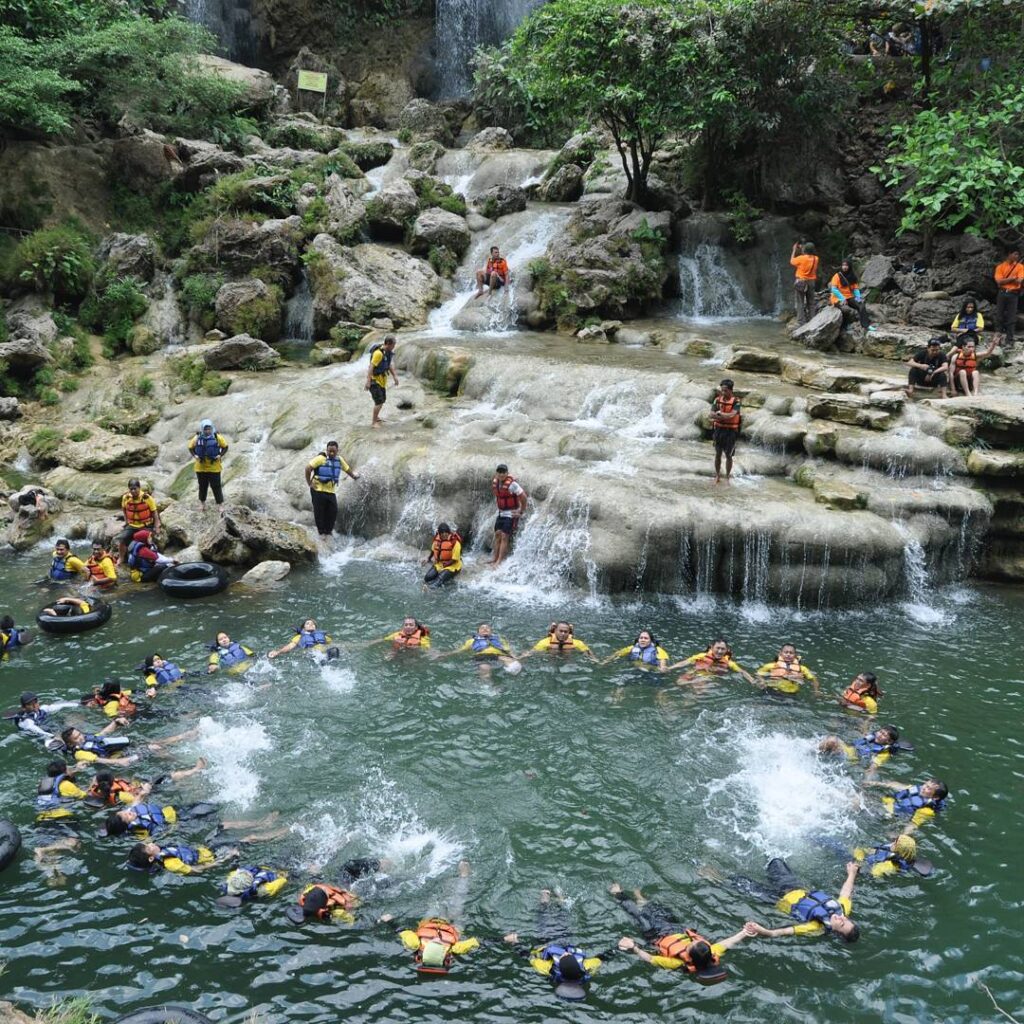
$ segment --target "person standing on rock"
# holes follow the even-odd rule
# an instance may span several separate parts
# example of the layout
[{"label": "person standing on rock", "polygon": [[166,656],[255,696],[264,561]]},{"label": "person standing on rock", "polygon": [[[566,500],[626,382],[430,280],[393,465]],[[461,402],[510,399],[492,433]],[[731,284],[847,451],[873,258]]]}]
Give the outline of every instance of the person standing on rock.
[{"label": "person standing on rock", "polygon": [[1014,346],[1015,338],[1015,330],[1020,293],[1024,284],[1024,266],[1021,262],[1020,245],[1013,245],[1007,251],[1006,259],[995,268],[994,278],[998,288],[996,315],[997,329],[1003,333],[1003,347],[1008,350]]},{"label": "person standing on rock", "polygon": [[375,344],[369,349],[370,359],[364,389],[370,392],[374,405],[371,423],[371,428],[378,428],[382,425],[379,417],[386,400],[387,376],[390,374],[396,387],[400,384],[392,364],[396,343],[395,335],[386,335],[382,344]]},{"label": "person standing on rock", "polygon": [[841,308],[850,308],[857,314],[861,327],[866,330],[873,331],[867,309],[866,303],[861,292],[857,274],[849,258],[842,260],[838,271],[832,277],[829,285],[830,293],[830,303]]},{"label": "person standing on rock", "polygon": [[724,455],[726,463],[725,481],[730,482],[734,452],[742,421],[740,403],[733,393],[734,382],[727,378],[721,381],[718,394],[713,401],[710,415],[713,431],[713,439],[715,450],[715,484],[721,483],[721,466]]},{"label": "person standing on rock", "polygon": [[337,497],[336,493],[342,471],[353,480],[359,480],[359,475],[353,471],[345,460],[339,457],[339,447],[337,441],[328,441],[324,451],[317,454],[305,467],[305,480],[310,489],[313,513],[318,533],[323,538],[330,537],[334,531],[338,512]]},{"label": "person standing on rock", "polygon": [[819,266],[819,258],[815,253],[815,246],[809,242],[796,242],[793,247],[790,262],[795,269],[794,289],[796,318],[799,325],[806,323],[815,315],[816,307],[815,293]]},{"label": "person standing on rock", "polygon": [[946,397],[948,382],[948,358],[943,351],[944,337],[933,337],[927,344],[926,349],[919,350],[908,362],[909,370],[907,392],[908,397],[913,397],[915,387],[937,388],[939,392],[938,397],[942,398]]},{"label": "person standing on rock", "polygon": [[520,484],[509,474],[507,465],[499,464],[496,469],[496,474],[492,481],[492,491],[496,499],[498,511],[494,529],[493,548],[493,557],[486,565],[497,567],[507,558],[511,551],[513,538],[520,518],[526,510],[527,494]]},{"label": "person standing on rock", "polygon": [[492,294],[509,283],[511,276],[507,262],[501,255],[498,246],[492,246],[484,269],[476,273],[477,290],[472,299],[480,298],[487,287]]},{"label": "person standing on rock", "polygon": [[193,436],[188,445],[188,449],[193,458],[198,486],[200,510],[205,511],[208,492],[212,490],[215,503],[219,506],[223,503],[223,492],[221,479],[222,469],[222,458],[228,449],[228,440],[216,431],[211,420],[205,419],[201,421],[199,431]]},{"label": "person standing on rock", "polygon": [[142,489],[141,482],[138,478],[131,478],[128,484],[128,491],[122,496],[121,505],[126,527],[116,536],[119,556],[118,561],[119,566],[125,567],[126,563],[127,547],[137,531],[144,529],[157,533],[160,529],[160,520],[155,499]]}]

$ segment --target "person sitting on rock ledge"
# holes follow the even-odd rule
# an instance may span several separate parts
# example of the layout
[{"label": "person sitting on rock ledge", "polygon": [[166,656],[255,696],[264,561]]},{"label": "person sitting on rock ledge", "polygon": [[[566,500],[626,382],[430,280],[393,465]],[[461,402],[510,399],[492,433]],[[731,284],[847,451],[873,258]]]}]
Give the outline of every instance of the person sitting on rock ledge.
[{"label": "person sitting on rock ledge", "polygon": [[946,398],[948,383],[948,359],[943,350],[944,338],[934,337],[929,340],[925,349],[920,350],[908,361],[909,371],[906,391],[907,397],[913,397],[916,386],[931,389],[938,388],[938,398]]},{"label": "person sitting on rock ledge", "polygon": [[454,580],[462,568],[461,554],[462,550],[462,537],[445,522],[438,525],[428,557],[424,560],[430,567],[424,577],[424,582],[428,587],[439,588]]},{"label": "person sitting on rock ledge", "polygon": [[857,314],[861,327],[869,331],[874,331],[868,314],[866,302],[862,296],[857,274],[849,258],[845,258],[841,263],[838,271],[834,274],[829,283],[830,295],[830,303],[841,308],[850,308]]},{"label": "person sitting on rock ledge", "polygon": [[965,396],[980,396],[980,375],[978,369],[980,359],[990,356],[996,347],[996,340],[993,338],[985,352],[979,354],[977,350],[978,338],[976,333],[968,331],[960,334],[955,345],[950,349],[948,356],[951,373],[950,390],[952,397],[959,393]]},{"label": "person sitting on rock ledge", "polygon": [[501,255],[498,246],[491,246],[490,254],[483,270],[476,273],[477,290],[473,296],[473,299],[479,298],[487,287],[491,294],[510,283],[511,276],[507,262]]},{"label": "person sitting on rock ledge", "polygon": [[160,518],[155,499],[142,489],[141,481],[137,478],[129,479],[128,490],[121,498],[121,507],[126,527],[115,538],[118,544],[119,565],[125,565],[128,545],[138,530],[147,529],[156,532],[160,530]]},{"label": "person sitting on rock ledge", "polygon": [[960,342],[963,335],[974,334],[976,343],[985,325],[985,319],[978,309],[975,300],[969,298],[964,300],[959,311],[951,324],[951,329],[957,342]]}]

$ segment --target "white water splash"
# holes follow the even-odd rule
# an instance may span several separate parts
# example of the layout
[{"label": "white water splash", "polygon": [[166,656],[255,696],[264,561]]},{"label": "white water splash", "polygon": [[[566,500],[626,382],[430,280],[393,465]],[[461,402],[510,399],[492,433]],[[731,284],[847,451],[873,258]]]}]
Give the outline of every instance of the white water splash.
[{"label": "white water splash", "polygon": [[204,715],[200,720],[197,747],[213,768],[213,775],[218,779],[219,793],[224,801],[246,808],[252,804],[259,792],[261,780],[252,764],[252,755],[272,749],[272,744],[263,726],[254,720],[246,719],[239,724],[229,726]]},{"label": "white water splash", "polygon": [[731,276],[724,263],[721,247],[708,242],[702,242],[696,246],[693,254],[679,257],[680,308],[684,317],[698,322],[711,323],[726,320],[749,319],[761,316],[760,312],[745,298],[739,285]]},{"label": "white water splash", "polygon": [[332,660],[322,665],[320,669],[321,675],[328,688],[335,693],[348,693],[354,689],[358,681],[356,674],[352,669],[339,665]]}]

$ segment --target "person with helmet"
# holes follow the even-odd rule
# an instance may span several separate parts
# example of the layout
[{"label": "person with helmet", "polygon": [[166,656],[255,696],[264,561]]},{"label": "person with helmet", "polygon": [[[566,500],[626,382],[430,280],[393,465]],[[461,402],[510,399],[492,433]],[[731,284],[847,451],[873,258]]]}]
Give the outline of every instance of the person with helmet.
[{"label": "person with helmet", "polygon": [[333,534],[338,514],[337,490],[342,472],[353,480],[358,480],[359,476],[339,454],[338,442],[332,440],[327,443],[325,450],[317,454],[306,466],[304,472],[306,483],[310,490],[313,513],[317,531],[321,538],[327,538]]},{"label": "person with helmet", "polygon": [[864,671],[855,676],[840,698],[840,702],[845,708],[869,714],[876,714],[878,710],[878,701],[884,696],[884,692],[879,688],[876,675],[872,672]]},{"label": "person with helmet", "polygon": [[51,566],[48,572],[48,579],[55,582],[66,582],[77,579],[87,578],[89,574],[85,562],[72,554],[69,541],[65,538],[58,538],[55,543],[52,558]]},{"label": "person with helmet", "polygon": [[810,683],[816,697],[820,692],[818,677],[802,661],[794,645],[786,642],[780,649],[775,661],[764,664],[757,671],[757,676],[765,679],[763,687],[782,694],[797,694],[805,681]]},{"label": "person with helmet", "polygon": [[17,729],[43,742],[57,742],[54,731],[59,727],[53,713],[59,710],[76,706],[76,701],[61,701],[42,705],[37,694],[31,691],[21,692],[18,710],[4,715],[5,719],[12,721]]},{"label": "person with helmet", "polygon": [[447,523],[443,522],[438,525],[432,543],[430,552],[423,563],[431,565],[424,578],[425,585],[435,588],[439,588],[454,580],[462,568],[462,540],[460,535],[451,529]]},{"label": "person with helmet", "polygon": [[514,931],[505,935],[502,941],[516,947],[517,954],[529,960],[531,967],[550,981],[557,997],[570,1001],[580,1001],[586,998],[590,981],[610,953],[591,956],[569,940],[570,922],[562,898],[558,895],[553,905],[551,891],[544,888],[541,892],[535,933],[540,944],[528,945],[519,943],[519,934]]},{"label": "person with helmet", "polygon": [[154,582],[166,568],[177,565],[178,561],[162,554],[158,551],[156,538],[152,531],[145,529],[135,532],[127,549],[127,563],[131,578],[135,582]]},{"label": "person with helmet", "polygon": [[916,841],[910,834],[902,834],[892,841],[877,847],[858,848],[853,851],[854,859],[866,866],[873,878],[888,878],[898,875],[915,874],[923,876],[930,876],[934,869],[932,863],[918,858]]},{"label": "person with helmet", "polygon": [[663,904],[647,901],[640,889],[635,889],[632,897],[627,896],[618,883],[613,883],[608,890],[622,908],[638,925],[645,940],[653,945],[656,952],[652,953],[642,947],[639,940],[626,936],[619,940],[618,949],[628,952],[635,952],[640,959],[654,966],[669,970],[684,969],[702,983],[714,983],[725,979],[726,971],[721,962],[727,952],[745,939],[757,935],[748,923],[736,934],[718,942],[710,942],[693,929],[685,928],[672,910]]},{"label": "person with helmet", "polygon": [[193,459],[198,489],[200,509],[205,512],[208,493],[212,490],[215,502],[219,507],[223,502],[222,473],[223,468],[222,459],[228,450],[229,444],[226,438],[216,431],[212,419],[203,419],[196,434],[192,436],[188,444],[188,450]]},{"label": "person with helmet", "polygon": [[715,454],[715,484],[720,483],[723,455],[726,463],[725,474],[726,483],[730,482],[735,448],[742,424],[741,406],[733,391],[734,383],[732,379],[726,378],[721,381],[718,392],[712,403],[710,416]]},{"label": "person with helmet", "polygon": [[511,551],[513,538],[519,522],[527,507],[527,494],[520,484],[509,474],[507,465],[502,463],[497,466],[491,485],[498,509],[494,529],[492,559],[484,564],[495,568],[507,558]]},{"label": "person with helmet", "polygon": [[400,384],[393,365],[393,360],[397,337],[388,333],[382,343],[372,344],[369,349],[369,362],[364,389],[369,392],[374,403],[371,423],[371,427],[375,429],[381,426],[380,414],[386,401],[386,391],[389,373],[395,386]]},{"label": "person with helmet", "polygon": [[783,859],[775,858],[768,863],[766,871],[768,882],[767,888],[747,878],[737,877],[732,880],[741,891],[776,902],[776,908],[796,922],[792,925],[774,929],[767,928],[756,922],[748,922],[759,937],[774,938],[795,935],[820,935],[829,933],[851,944],[859,940],[860,928],[851,918],[853,893],[860,864],[852,860],[846,864],[846,877],[837,898],[821,890],[808,890],[803,886]]},{"label": "person with helmet", "polygon": [[128,491],[122,496],[121,505],[125,526],[116,536],[119,556],[118,564],[123,566],[126,562],[127,547],[136,532],[142,529],[148,529],[154,533],[160,530],[160,519],[156,501],[152,495],[143,490],[140,478],[130,478],[128,485]]},{"label": "person with helmet", "polygon": [[232,870],[224,881],[218,884],[222,895],[216,902],[221,906],[235,908],[257,899],[268,899],[278,895],[288,882],[288,873],[263,865],[242,866]]}]

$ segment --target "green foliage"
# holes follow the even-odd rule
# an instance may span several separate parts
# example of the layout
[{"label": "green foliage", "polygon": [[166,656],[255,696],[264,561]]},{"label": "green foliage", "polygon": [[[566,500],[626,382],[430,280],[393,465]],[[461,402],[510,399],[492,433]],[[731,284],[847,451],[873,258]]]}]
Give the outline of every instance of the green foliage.
[{"label": "green foliage", "polygon": [[264,140],[270,145],[277,148],[283,147],[327,153],[336,147],[342,138],[342,132],[336,128],[297,121],[285,121],[273,125],[264,132]]},{"label": "green foliage", "polygon": [[738,245],[747,245],[754,241],[755,237],[754,225],[763,216],[763,211],[753,205],[741,191],[733,189],[724,193],[723,198],[726,205],[729,228],[732,239]]},{"label": "green foliage", "polygon": [[330,211],[324,196],[317,196],[310,200],[302,214],[302,226],[308,238],[324,231],[330,216]]},{"label": "green foliage", "polygon": [[39,401],[45,406],[53,406],[59,404],[60,400],[60,395],[54,388],[50,387],[39,389]]},{"label": "green foliage", "polygon": [[69,440],[76,443],[87,440],[91,435],[91,431],[87,428],[79,428],[69,433]]},{"label": "green foliage", "polygon": [[[58,323],[58,327],[64,337],[72,337],[72,343],[71,347],[58,347],[54,353],[56,366],[66,373],[73,373],[91,367],[94,363],[88,335],[78,323],[60,323],[60,317],[55,315],[55,319]],[[62,390],[73,390],[76,388],[66,386],[74,378],[65,378],[61,383]]]},{"label": "green foliage", "polygon": [[268,284],[266,294],[252,299],[239,306],[230,321],[224,325],[231,335],[244,333],[262,339],[272,335],[276,337],[280,330],[283,297],[281,288],[275,284]]},{"label": "green foliage", "polygon": [[27,442],[26,447],[31,457],[45,465],[54,465],[54,456],[63,438],[63,434],[55,428],[43,427],[34,432]]},{"label": "green foliage", "polygon": [[493,221],[498,218],[499,206],[497,199],[493,196],[487,196],[477,208],[477,212],[482,216]]},{"label": "green foliage", "polygon": [[432,176],[426,176],[421,178],[412,178],[410,182],[419,200],[419,209],[424,210],[434,207],[440,208],[452,213],[464,216],[467,211],[467,206],[462,193],[455,193],[449,185]]},{"label": "green foliage", "polygon": [[583,135],[581,144],[575,147],[573,151],[568,154],[561,151],[553,158],[544,175],[545,180],[552,178],[562,167],[571,163],[579,166],[586,170],[594,161],[597,155],[597,139],[592,135],[588,133]]},{"label": "green foliage", "polygon": [[377,142],[344,142],[340,144],[339,148],[343,154],[351,158],[360,170],[364,172],[387,163],[390,159],[394,148],[390,142],[381,141]]},{"label": "green foliage", "polygon": [[0,305],[0,344],[1,344],[9,340],[9,330],[4,309]]},{"label": "green foliage", "polygon": [[189,213],[195,218],[211,215],[215,216],[251,212],[257,212],[277,217],[290,215],[293,211],[297,186],[294,180],[287,175],[276,173],[268,173],[259,168],[254,168],[219,177],[204,193],[201,203],[194,204]]},{"label": "green foliage", "polygon": [[205,330],[212,328],[214,321],[214,305],[217,293],[225,280],[219,275],[199,273],[186,276],[181,284],[181,297],[190,318]]},{"label": "green foliage", "polygon": [[50,295],[59,303],[72,303],[81,299],[88,290],[95,272],[95,265],[87,237],[77,224],[68,223],[35,231],[20,242],[8,260],[7,273],[10,286],[17,282],[37,292]]},{"label": "green foliage", "polygon": [[398,132],[396,137],[401,144],[406,145],[411,143],[413,139],[413,134],[410,128],[401,128]]},{"label": "green foliage", "polygon": [[1024,210],[1019,201],[1024,182],[1024,96],[1017,85],[1000,87],[979,96],[970,105],[949,111],[921,110],[909,123],[894,125],[890,153],[882,167],[873,168],[887,186],[898,189],[903,212],[900,231],[921,231],[927,255],[936,230],[957,230],[992,238],[1004,231],[1024,229]]},{"label": "green foliage", "polygon": [[447,247],[443,246],[431,246],[428,255],[428,262],[438,275],[449,278],[453,277],[459,265],[458,256]]},{"label": "green foliage", "polygon": [[89,999],[82,997],[77,999],[64,1000],[55,1004],[38,1017],[38,1024],[100,1024],[100,1018],[91,1012]]},{"label": "green foliage", "polygon": [[577,306],[572,301],[568,288],[555,274],[547,258],[535,258],[528,263],[527,269],[533,280],[533,289],[538,301],[540,311],[563,329],[575,329],[580,323]]},{"label": "green foliage", "polygon": [[171,368],[191,391],[215,397],[225,394],[229,390],[231,383],[230,379],[207,369],[202,357],[182,356],[171,361]]},{"label": "green foliage", "polygon": [[148,309],[148,300],[133,278],[116,278],[98,283],[96,291],[81,305],[80,318],[83,325],[103,334],[105,354],[111,357],[127,349],[134,323]]},{"label": "green foliage", "polygon": [[143,375],[137,380],[133,380],[131,384],[134,390],[140,397],[145,398],[152,396],[155,388],[155,383],[153,379],[147,375]]},{"label": "green foliage", "polygon": [[57,69],[47,58],[43,46],[20,36],[10,27],[0,25],[0,126],[49,135],[61,134],[69,129],[72,115],[72,97],[81,92],[81,85]]},{"label": "green foliage", "polygon": [[367,332],[366,328],[350,323],[339,323],[332,327],[329,333],[330,339],[338,346],[352,352],[356,350]]}]

